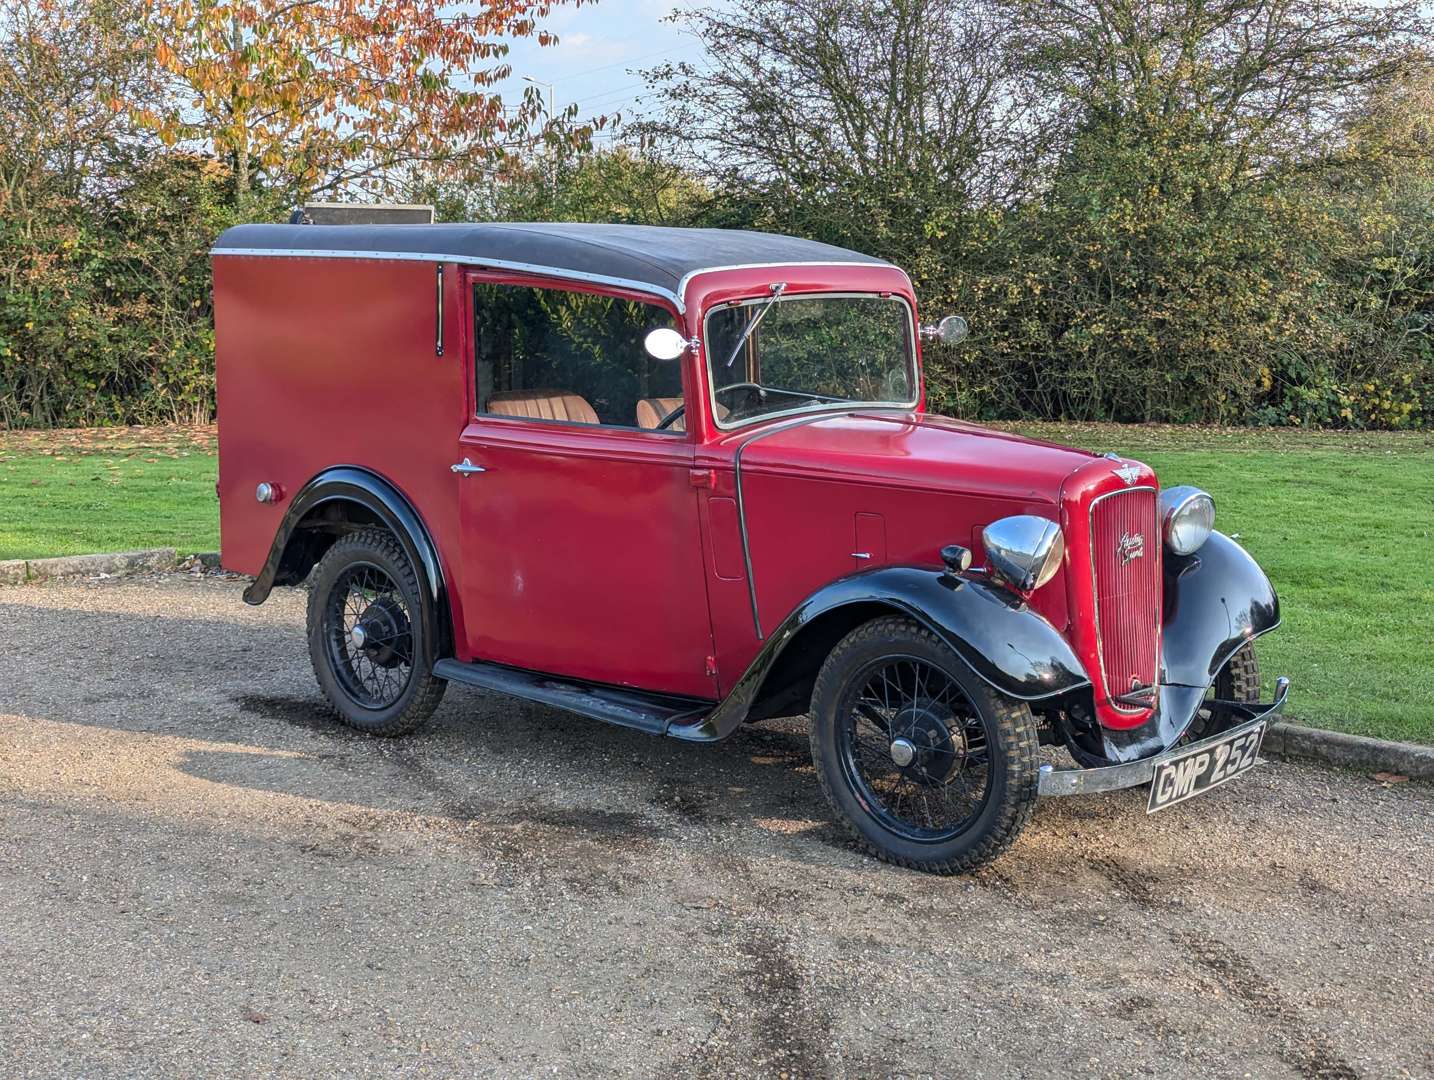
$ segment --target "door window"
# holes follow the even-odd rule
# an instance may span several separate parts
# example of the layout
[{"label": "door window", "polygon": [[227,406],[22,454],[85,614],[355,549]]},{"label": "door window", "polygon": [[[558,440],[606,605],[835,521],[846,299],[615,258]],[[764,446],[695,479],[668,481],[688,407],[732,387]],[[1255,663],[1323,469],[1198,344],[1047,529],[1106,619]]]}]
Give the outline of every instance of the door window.
[{"label": "door window", "polygon": [[477,413],[652,431],[655,435],[683,433],[681,362],[656,360],[645,351],[644,338],[652,329],[674,326],[670,312],[661,306],[617,297],[551,288],[478,283],[474,291],[475,375]]}]

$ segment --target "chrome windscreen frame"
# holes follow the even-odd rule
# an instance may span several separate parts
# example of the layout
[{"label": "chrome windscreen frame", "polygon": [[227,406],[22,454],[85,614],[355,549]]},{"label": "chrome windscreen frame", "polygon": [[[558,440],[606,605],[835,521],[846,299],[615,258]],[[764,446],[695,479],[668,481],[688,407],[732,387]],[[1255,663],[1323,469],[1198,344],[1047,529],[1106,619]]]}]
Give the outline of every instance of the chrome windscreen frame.
[{"label": "chrome windscreen frame", "polygon": [[904,296],[876,291],[810,291],[794,293],[784,293],[773,302],[778,304],[801,300],[850,298],[887,300],[901,303],[906,310],[908,376],[912,390],[910,398],[904,401],[871,401],[857,400],[804,405],[745,418],[734,423],[725,423],[718,418],[713,359],[708,345],[710,320],[715,313],[732,307],[751,306],[768,302],[772,297],[759,295],[737,301],[714,304],[704,314],[702,324],[702,353],[708,405],[713,424],[721,431],[734,431],[763,421],[816,413],[838,413],[859,409],[887,409],[910,410],[916,408],[920,399],[921,383],[917,341],[917,326],[913,306]]}]

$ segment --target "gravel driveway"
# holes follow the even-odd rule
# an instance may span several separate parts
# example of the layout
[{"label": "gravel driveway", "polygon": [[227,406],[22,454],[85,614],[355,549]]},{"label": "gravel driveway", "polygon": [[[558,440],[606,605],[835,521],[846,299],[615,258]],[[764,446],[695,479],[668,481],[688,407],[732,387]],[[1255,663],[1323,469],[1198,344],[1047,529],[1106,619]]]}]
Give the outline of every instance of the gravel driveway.
[{"label": "gravel driveway", "polygon": [[750,727],[719,747],[684,746],[453,686],[431,726],[397,743],[352,735],[324,720],[303,645],[303,593],[279,589],[264,608],[246,608],[235,581],[175,577],[0,589],[0,1073],[7,1077],[417,1075],[567,1076],[1434,1077],[1434,791],[1278,762],[1195,802],[1146,818],[1143,791],[1046,802],[1009,855],[976,877],[943,879],[892,869],[853,852],[829,819],[797,727]]}]

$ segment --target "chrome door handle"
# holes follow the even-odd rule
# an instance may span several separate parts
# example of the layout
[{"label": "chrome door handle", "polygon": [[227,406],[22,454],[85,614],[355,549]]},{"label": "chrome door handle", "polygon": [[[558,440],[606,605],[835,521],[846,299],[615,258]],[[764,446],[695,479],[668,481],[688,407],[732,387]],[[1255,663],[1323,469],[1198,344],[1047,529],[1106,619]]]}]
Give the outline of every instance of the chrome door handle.
[{"label": "chrome door handle", "polygon": [[481,466],[473,464],[466,456],[461,463],[453,464],[450,468],[452,472],[464,476],[477,473],[482,473],[487,472],[485,468]]}]

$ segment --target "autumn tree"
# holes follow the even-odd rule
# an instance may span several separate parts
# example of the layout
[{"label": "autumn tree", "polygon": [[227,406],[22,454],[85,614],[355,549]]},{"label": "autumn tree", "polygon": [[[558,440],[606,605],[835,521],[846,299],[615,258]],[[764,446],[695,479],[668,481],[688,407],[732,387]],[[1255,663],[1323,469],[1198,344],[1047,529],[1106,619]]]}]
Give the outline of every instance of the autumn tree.
[{"label": "autumn tree", "polygon": [[173,100],[165,106],[141,108],[141,116],[168,142],[197,142],[231,161],[241,200],[258,178],[299,198],[346,187],[385,189],[400,174],[419,169],[433,174],[495,156],[533,136],[545,114],[535,91],[508,108],[488,88],[509,75],[504,38],[535,36],[542,45],[556,40],[538,24],[550,12],[550,0],[486,0],[470,5],[451,5],[438,0],[145,0],[155,57],[174,85]]},{"label": "autumn tree", "polygon": [[132,45],[139,28],[135,6],[106,0],[80,4],[61,0],[0,0],[0,426],[51,422],[70,414],[94,392],[94,380],[69,370],[63,359],[72,352],[105,364],[107,331],[113,310],[86,273],[96,261],[98,241],[88,222],[87,202],[101,194],[143,138],[112,105],[113,101],[147,101],[154,90],[153,71]]}]

